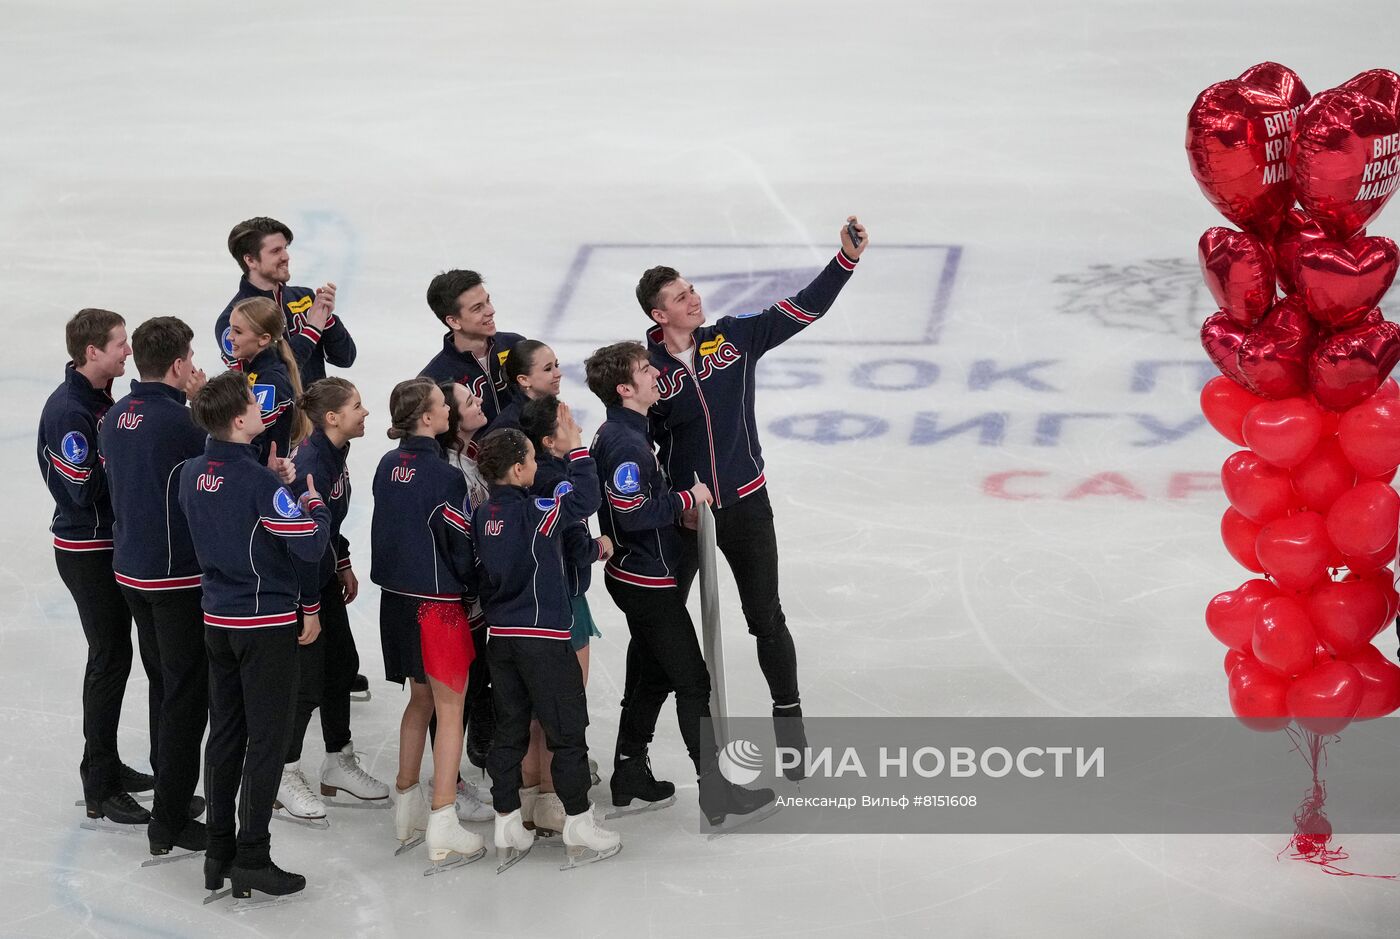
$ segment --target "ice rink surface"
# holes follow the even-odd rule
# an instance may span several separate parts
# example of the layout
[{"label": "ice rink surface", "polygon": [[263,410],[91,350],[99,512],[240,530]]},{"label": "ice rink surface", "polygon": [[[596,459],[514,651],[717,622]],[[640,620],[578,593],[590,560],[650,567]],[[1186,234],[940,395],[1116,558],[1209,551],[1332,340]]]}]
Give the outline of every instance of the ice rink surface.
[{"label": "ice rink surface", "polygon": [[[1399,887],[1276,859],[1283,836],[699,836],[694,784],[668,706],[653,753],[657,774],[681,784],[678,807],[619,822],[626,849],[607,863],[562,875],[537,855],[498,879],[489,862],[425,881],[422,857],[396,859],[389,813],[334,811],[327,833],[274,823],[274,858],[310,879],[303,902],[240,916],[203,906],[196,863],[141,870],[143,839],[78,831],[79,700],[84,648],[71,600],[56,575],[33,444],[39,406],[63,374],[62,323],[81,306],[104,306],[129,319],[176,313],[196,327],[198,363],[217,365],[211,326],[239,279],[223,243],[233,221],[268,213],[293,227],[292,282],[339,284],[338,309],[361,349],[353,377],[373,414],[350,459],[357,489],[346,532],[367,560],[371,469],[384,449],[388,391],[441,347],[423,290],[439,269],[468,266],[486,274],[501,327],[549,340],[570,369],[562,392],[595,427],[602,412],[580,381],[579,363],[597,344],[641,335],[646,324],[630,295],[640,269],[668,262],[698,283],[712,318],[786,296],[831,255],[848,212],[868,223],[873,246],[826,319],[766,359],[758,405],[781,548],[783,600],[797,644],[808,715],[1192,715],[1228,713],[1220,649],[1201,621],[1206,600],[1246,578],[1220,545],[1217,469],[1230,447],[1202,424],[1195,395],[1208,367],[1194,334],[1211,307],[1193,260],[1197,237],[1220,220],[1197,191],[1183,152],[1185,113],[1199,90],[1268,58],[1295,68],[1315,92],[1371,67],[1394,67],[1400,8],[1387,3],[756,3],[56,4],[0,3],[4,130],[0,137],[0,288],[8,361],[0,380],[6,486],[0,600],[0,749],[8,823],[0,854],[0,934],[11,936],[1249,936],[1393,936]],[[375,698],[353,709],[355,739],[371,773],[392,777],[403,693],[382,681],[375,591],[365,569],[351,616]],[[596,585],[590,744],[606,768],[616,727],[626,628]],[[766,693],[730,589],[727,630],[731,711],[766,714]],[[1400,872],[1400,837],[1339,834],[1357,871]],[[145,766],[144,678],[132,676],[121,732],[125,758]],[[1400,232],[1394,205],[1370,233]]]}]

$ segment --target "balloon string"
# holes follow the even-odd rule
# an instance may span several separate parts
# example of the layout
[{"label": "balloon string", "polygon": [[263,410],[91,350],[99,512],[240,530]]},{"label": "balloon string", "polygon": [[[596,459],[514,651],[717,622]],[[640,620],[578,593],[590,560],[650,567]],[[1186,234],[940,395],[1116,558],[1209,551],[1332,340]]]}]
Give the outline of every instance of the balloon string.
[{"label": "balloon string", "polygon": [[1291,849],[1290,859],[1312,863],[1329,875],[1395,880],[1398,876],[1360,873],[1346,870],[1338,866],[1336,862],[1347,860],[1350,855],[1340,846],[1328,847],[1332,833],[1325,816],[1326,784],[1319,776],[1319,769],[1326,766],[1326,748],[1329,741],[1321,735],[1289,725],[1285,730],[1293,742],[1294,748],[1306,761],[1312,773],[1312,785],[1294,815],[1295,831],[1287,845],[1276,854],[1276,859]]}]

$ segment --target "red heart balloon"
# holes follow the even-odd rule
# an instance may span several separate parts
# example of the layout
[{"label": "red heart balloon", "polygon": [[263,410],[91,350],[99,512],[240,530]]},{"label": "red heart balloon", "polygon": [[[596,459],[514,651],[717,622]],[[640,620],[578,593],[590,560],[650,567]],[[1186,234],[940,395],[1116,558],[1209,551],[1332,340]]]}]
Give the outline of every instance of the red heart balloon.
[{"label": "red heart balloon", "polygon": [[1323,428],[1323,421],[1320,410],[1308,400],[1301,398],[1290,398],[1276,401],[1265,401],[1251,410],[1244,419],[1242,429],[1248,446],[1263,459],[1273,465],[1289,469],[1300,464],[1314,451],[1320,441]]},{"label": "red heart balloon", "polygon": [[1284,676],[1294,676],[1312,669],[1314,661],[1314,651],[1319,643],[1314,628],[1301,604],[1288,596],[1277,596],[1263,602],[1259,609],[1251,640],[1251,651],[1260,663]]},{"label": "red heart balloon", "polygon": [[1244,386],[1259,396],[1271,399],[1295,397],[1306,393],[1308,386],[1308,360],[1316,341],[1315,328],[1299,298],[1286,298],[1277,302],[1261,322],[1243,336],[1237,354],[1237,362]]},{"label": "red heart balloon", "polygon": [[1258,524],[1263,525],[1283,515],[1293,507],[1292,485],[1287,472],[1266,462],[1248,449],[1234,453],[1224,461],[1221,472],[1222,486],[1230,504],[1246,518]]},{"label": "red heart balloon", "polygon": [[1289,685],[1286,696],[1289,711],[1302,727],[1319,735],[1336,734],[1351,721],[1358,711],[1363,695],[1362,679],[1358,671],[1348,662],[1336,660],[1318,666],[1296,679]]},{"label": "red heart balloon", "polygon": [[1257,556],[1255,544],[1262,526],[1248,519],[1232,507],[1228,507],[1222,517],[1221,524],[1221,536],[1227,550],[1235,560],[1248,570],[1258,573],[1265,573],[1264,569]]},{"label": "red heart balloon", "polygon": [[1307,596],[1305,609],[1318,639],[1331,654],[1344,656],[1369,643],[1379,627],[1385,623],[1388,606],[1387,598],[1372,579],[1356,579],[1347,581],[1325,581],[1312,589]]},{"label": "red heart balloon", "polygon": [[[1372,583],[1382,594],[1387,602],[1387,612],[1377,632],[1386,628],[1390,622],[1394,621],[1400,608],[1400,594],[1396,591],[1393,572],[1388,567],[1389,562],[1385,566],[1360,578]],[[1394,561],[1394,554],[1389,561]]]},{"label": "red heart balloon", "polygon": [[1287,157],[1294,117],[1310,96],[1296,73],[1276,63],[1263,63],[1246,71],[1238,79],[1215,84],[1201,92],[1188,114],[1186,146],[1193,174],[1207,199],[1229,220],[1250,232],[1272,234],[1285,211],[1294,203],[1288,176]]},{"label": "red heart balloon", "polygon": [[1230,378],[1223,375],[1209,380],[1202,389],[1200,400],[1201,409],[1211,426],[1232,443],[1241,446],[1245,445],[1242,427],[1244,416],[1255,406],[1267,400],[1255,395]]},{"label": "red heart balloon", "polygon": [[1256,542],[1256,552],[1261,563],[1279,586],[1285,589],[1300,591],[1309,589],[1324,577],[1335,550],[1328,537],[1326,523],[1320,514],[1313,512],[1300,512],[1291,516],[1280,518],[1265,524]]},{"label": "red heart balloon", "polygon": [[1256,624],[1261,608],[1266,601],[1281,596],[1278,588],[1266,580],[1252,579],[1233,590],[1220,593],[1209,602],[1206,611],[1206,623],[1211,634],[1229,648],[1240,650],[1249,649],[1253,640]]},{"label": "red heart balloon", "polygon": [[1385,397],[1379,391],[1375,396],[1347,410],[1341,417],[1338,429],[1339,443],[1348,460],[1361,476],[1376,477],[1393,470],[1400,464],[1400,399]]},{"label": "red heart balloon", "polygon": [[1199,241],[1198,256],[1206,285],[1219,306],[1234,321],[1246,327],[1252,326],[1268,312],[1274,302],[1276,293],[1274,260],[1264,242],[1254,236],[1223,227],[1213,227],[1205,232]]},{"label": "red heart balloon", "polygon": [[1323,513],[1344,493],[1354,486],[1356,479],[1356,472],[1346,457],[1336,437],[1324,437],[1308,457],[1291,470],[1290,476],[1293,489],[1301,505],[1312,511]]},{"label": "red heart balloon", "polygon": [[1223,664],[1227,678],[1235,667],[1248,658],[1247,654],[1239,650],[1233,649],[1227,649],[1225,654]]},{"label": "red heart balloon", "polygon": [[1339,86],[1343,90],[1355,91],[1375,100],[1391,113],[1400,113],[1400,75],[1385,69],[1374,69],[1361,73]]},{"label": "red heart balloon", "polygon": [[1367,720],[1386,716],[1400,707],[1400,667],[1390,661],[1374,646],[1366,644],[1346,657],[1345,661],[1356,669],[1362,680],[1362,698],[1354,719]]},{"label": "red heart balloon", "polygon": [[1345,240],[1360,231],[1384,206],[1400,183],[1400,119],[1393,108],[1360,90],[1339,88],[1318,93],[1298,114],[1289,161],[1292,168],[1294,189],[1303,208],[1336,240]]},{"label": "red heart balloon", "polygon": [[1289,722],[1291,717],[1287,702],[1288,680],[1273,673],[1252,658],[1245,657],[1229,672],[1228,681],[1229,700],[1233,713],[1248,729],[1264,732],[1281,731]]},{"label": "red heart balloon", "polygon": [[1351,408],[1375,393],[1400,359],[1400,326],[1385,320],[1337,333],[1326,339],[1313,351],[1309,360],[1308,376],[1317,400],[1326,407],[1339,411]]},{"label": "red heart balloon", "polygon": [[[1277,278],[1285,293],[1292,293],[1295,287],[1297,257],[1302,248],[1313,242],[1328,238],[1325,230],[1300,209],[1294,208],[1286,214],[1274,243],[1275,268]],[[1364,231],[1357,235],[1364,236]]]},{"label": "red heart balloon", "polygon": [[1309,313],[1321,324],[1330,329],[1342,329],[1357,325],[1375,306],[1390,287],[1400,266],[1400,254],[1394,241],[1381,237],[1356,237],[1344,243],[1327,240],[1315,241],[1300,249],[1297,256],[1297,288]]},{"label": "red heart balloon", "polygon": [[1247,390],[1251,390],[1245,377],[1238,364],[1238,354],[1246,334],[1246,329],[1235,322],[1222,310],[1206,318],[1202,326],[1200,337],[1202,345],[1208,356],[1225,377]]},{"label": "red heart balloon", "polygon": [[1366,575],[1374,574],[1381,572],[1396,560],[1396,541],[1393,539],[1385,548],[1371,555],[1361,556],[1343,555],[1341,562],[1332,566],[1344,566],[1350,571]]},{"label": "red heart balloon", "polygon": [[1400,518],[1400,495],[1387,484],[1374,480],[1361,482],[1337,499],[1326,515],[1326,525],[1329,538],[1336,547],[1348,556],[1367,557],[1382,551],[1397,536],[1397,522]]}]

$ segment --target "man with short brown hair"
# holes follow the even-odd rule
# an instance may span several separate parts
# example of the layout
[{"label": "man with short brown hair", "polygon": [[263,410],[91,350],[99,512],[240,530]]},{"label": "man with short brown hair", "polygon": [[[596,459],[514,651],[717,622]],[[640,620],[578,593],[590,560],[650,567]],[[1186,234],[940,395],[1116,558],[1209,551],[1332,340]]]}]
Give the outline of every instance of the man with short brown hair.
[{"label": "man with short brown hair", "polygon": [[[130,351],[123,317],[110,311],[91,308],[81,310],[66,324],[66,345],[70,358],[63,383],[47,399],[40,419],[37,454],[40,470],[56,505],[51,527],[58,573],[75,601],[88,646],[82,698],[84,752],[80,767],[88,817],[118,824],[147,824],[150,814],[128,794],[153,789],[154,778],[123,765],[118,755],[117,736],[122,700],[132,661],[131,615],[113,574],[113,512],[99,449],[98,426],[113,402],[110,392],[112,381],[123,374]],[[142,634],[139,647],[147,672],[159,678],[154,650]],[[153,747],[156,715],[153,707],[151,718]]]}]

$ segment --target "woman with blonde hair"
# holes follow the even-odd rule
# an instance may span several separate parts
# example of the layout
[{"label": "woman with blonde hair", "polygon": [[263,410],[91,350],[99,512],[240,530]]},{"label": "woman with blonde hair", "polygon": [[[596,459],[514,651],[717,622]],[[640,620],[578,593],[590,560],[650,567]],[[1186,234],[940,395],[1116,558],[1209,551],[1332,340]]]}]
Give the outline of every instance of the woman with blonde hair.
[{"label": "woman with blonde hair", "polygon": [[254,442],[263,463],[271,457],[285,458],[293,447],[309,434],[311,426],[296,404],[303,391],[299,369],[286,338],[283,313],[273,301],[263,297],[255,297],[236,303],[230,314],[228,347],[238,362],[237,368],[245,373],[260,409],[265,431]]}]

